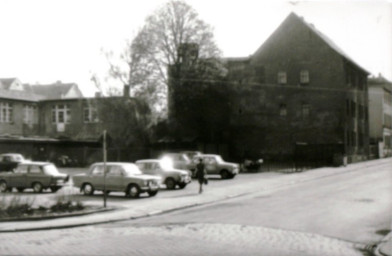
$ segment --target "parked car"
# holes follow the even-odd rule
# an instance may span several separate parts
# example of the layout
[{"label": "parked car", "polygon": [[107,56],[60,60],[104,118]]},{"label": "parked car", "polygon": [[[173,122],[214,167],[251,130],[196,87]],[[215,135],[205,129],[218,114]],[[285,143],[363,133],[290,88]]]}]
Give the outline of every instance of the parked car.
[{"label": "parked car", "polygon": [[178,185],[181,189],[185,188],[187,184],[191,182],[191,177],[189,171],[176,169],[169,165],[165,165],[161,160],[155,159],[148,159],[144,160],[140,160],[136,161],[136,164],[143,173],[150,175],[159,176],[162,180],[162,184],[165,184],[167,189],[174,189]]},{"label": "parked car", "polygon": [[23,155],[15,153],[8,153],[4,154],[0,154],[0,172],[6,172],[11,171],[15,168],[16,168],[18,164],[26,161],[23,156]]},{"label": "parked car", "polygon": [[239,165],[235,163],[225,162],[220,155],[210,154],[203,154],[193,157],[193,163],[195,167],[197,163],[198,163],[200,158],[203,159],[203,162],[205,165],[206,170],[208,175],[220,175],[222,179],[226,179],[233,178],[239,173]]},{"label": "parked car", "polygon": [[60,155],[56,160],[56,162],[57,166],[62,167],[75,167],[79,165],[77,159],[73,159],[67,155]]},{"label": "parked car", "polygon": [[103,191],[105,186],[107,192],[116,191],[125,192],[125,195],[134,198],[139,197],[140,193],[147,193],[151,196],[155,196],[158,192],[161,180],[159,177],[148,175],[144,175],[136,165],[132,163],[126,163],[108,162],[106,165],[106,175],[104,175],[104,163],[95,163],[90,166],[88,173],[74,175],[73,180],[74,186],[79,187],[81,191],[86,195],[92,195],[96,191]]},{"label": "parked car", "polygon": [[160,158],[165,164],[166,165],[171,165],[173,168],[183,170],[191,170],[191,169],[193,165],[191,159],[184,153],[164,153]]},{"label": "parked car", "polygon": [[180,153],[186,154],[189,159],[192,160],[195,156],[200,155],[203,153],[199,151],[181,151]]},{"label": "parked car", "polygon": [[52,192],[55,192],[64,186],[64,184],[68,181],[69,177],[68,174],[60,173],[54,164],[46,162],[27,162],[25,163],[20,163],[12,172],[2,173],[0,176],[0,192],[11,191],[14,187],[20,192],[27,188],[32,188],[35,193],[39,193],[46,189],[50,188]]}]

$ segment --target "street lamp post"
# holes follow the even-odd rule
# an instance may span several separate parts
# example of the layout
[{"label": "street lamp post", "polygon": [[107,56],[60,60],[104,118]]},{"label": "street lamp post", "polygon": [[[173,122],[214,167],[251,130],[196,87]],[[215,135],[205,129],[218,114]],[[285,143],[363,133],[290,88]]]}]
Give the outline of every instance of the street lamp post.
[{"label": "street lamp post", "polygon": [[104,191],[103,189],[104,197],[104,208],[106,208],[107,195],[106,190],[106,164],[107,158],[106,141],[106,130],[104,130],[103,133],[103,152],[104,174],[103,172],[104,178]]}]

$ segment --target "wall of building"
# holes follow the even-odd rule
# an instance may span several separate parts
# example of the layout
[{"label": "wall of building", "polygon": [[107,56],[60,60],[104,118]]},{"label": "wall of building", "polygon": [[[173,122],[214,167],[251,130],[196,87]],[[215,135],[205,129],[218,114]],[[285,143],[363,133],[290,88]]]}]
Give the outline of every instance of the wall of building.
[{"label": "wall of building", "polygon": [[[42,101],[40,104],[40,134],[46,136],[57,138],[67,138],[77,140],[86,140],[97,139],[102,132],[101,123],[86,123],[84,120],[84,108],[89,104],[87,100],[76,99],[72,99],[68,100],[62,99],[64,100],[60,100]],[[53,106],[58,105],[64,105],[64,104],[68,105],[70,110],[71,116],[69,123],[64,123],[64,129],[60,128],[57,123],[52,122],[52,110]]]},{"label": "wall of building", "polygon": [[[38,135],[38,117],[39,116],[35,115],[31,124],[24,123],[24,107],[27,103],[27,105],[37,105],[34,103],[21,101],[9,100],[5,100],[1,99],[0,102],[4,102],[12,104],[12,122],[8,123],[0,122],[0,134],[18,135],[23,136]],[[36,112],[37,114],[39,110],[37,108]]]},{"label": "wall of building", "polygon": [[382,140],[382,126],[383,120],[382,122],[383,116],[383,91],[382,87],[376,87],[370,86],[369,89],[369,125],[370,123],[369,133],[371,140],[373,143],[377,141]]}]

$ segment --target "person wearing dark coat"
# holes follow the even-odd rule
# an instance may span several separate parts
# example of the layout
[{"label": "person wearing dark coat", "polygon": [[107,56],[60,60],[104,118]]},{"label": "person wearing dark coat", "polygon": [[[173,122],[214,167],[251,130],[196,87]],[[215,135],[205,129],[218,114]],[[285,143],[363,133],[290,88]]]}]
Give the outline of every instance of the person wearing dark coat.
[{"label": "person wearing dark coat", "polygon": [[206,181],[207,176],[206,178],[207,173],[205,169],[205,166],[202,159],[200,157],[199,162],[196,166],[196,178],[198,179],[199,185],[199,193],[202,193],[203,191],[203,185]]}]

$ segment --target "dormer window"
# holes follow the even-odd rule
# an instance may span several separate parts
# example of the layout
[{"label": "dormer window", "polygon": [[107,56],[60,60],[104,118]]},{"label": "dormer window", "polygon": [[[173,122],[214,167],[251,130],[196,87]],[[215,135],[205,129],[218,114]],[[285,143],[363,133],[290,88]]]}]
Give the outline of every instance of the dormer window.
[{"label": "dormer window", "polygon": [[286,72],[282,71],[278,72],[278,78],[277,76],[278,82],[278,84],[287,84],[287,76]]},{"label": "dormer window", "polygon": [[301,70],[300,75],[300,84],[308,84],[310,80],[309,75],[309,71],[307,70]]}]

